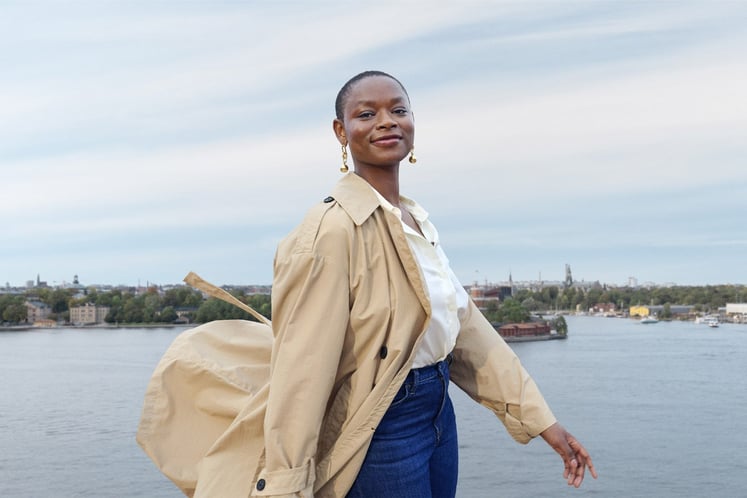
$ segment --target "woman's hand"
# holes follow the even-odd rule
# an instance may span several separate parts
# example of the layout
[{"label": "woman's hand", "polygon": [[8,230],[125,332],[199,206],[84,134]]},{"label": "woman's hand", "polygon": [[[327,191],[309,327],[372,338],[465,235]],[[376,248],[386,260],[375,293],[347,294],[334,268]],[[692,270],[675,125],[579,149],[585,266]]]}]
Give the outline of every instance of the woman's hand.
[{"label": "woman's hand", "polygon": [[540,434],[543,438],[561,457],[564,463],[564,471],[563,475],[567,480],[568,485],[572,485],[578,488],[583,481],[587,466],[593,478],[597,479],[597,473],[593,465],[592,460],[588,452],[580,442],[579,442],[557,422],[551,426]]}]

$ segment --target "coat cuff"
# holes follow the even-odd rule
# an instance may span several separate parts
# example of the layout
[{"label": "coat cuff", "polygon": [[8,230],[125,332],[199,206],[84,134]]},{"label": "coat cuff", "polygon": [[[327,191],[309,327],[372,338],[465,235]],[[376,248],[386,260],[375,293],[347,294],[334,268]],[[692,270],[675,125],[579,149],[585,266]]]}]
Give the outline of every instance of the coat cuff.
[{"label": "coat cuff", "polygon": [[291,498],[313,498],[313,486],[315,479],[315,467],[313,459],[309,459],[303,466],[288,469],[284,469],[272,471],[261,471],[253,485],[253,490],[251,496],[259,496]]},{"label": "coat cuff", "polygon": [[504,414],[504,424],[508,432],[513,439],[522,444],[527,443],[556,422],[555,417],[546,405],[534,410],[533,417],[529,420],[523,419],[520,405],[506,404]]}]

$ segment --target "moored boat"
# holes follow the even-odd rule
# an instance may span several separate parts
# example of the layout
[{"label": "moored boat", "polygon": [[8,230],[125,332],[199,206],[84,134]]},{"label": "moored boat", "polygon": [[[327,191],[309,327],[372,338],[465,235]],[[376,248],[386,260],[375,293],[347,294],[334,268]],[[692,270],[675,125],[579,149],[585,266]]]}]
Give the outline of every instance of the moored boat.
[{"label": "moored boat", "polygon": [[528,323],[512,323],[502,324],[494,323],[493,326],[506,342],[544,341],[542,340],[566,339],[566,334],[560,333],[556,330],[547,322],[532,322]]},{"label": "moored boat", "polygon": [[707,325],[712,328],[718,328],[720,323],[718,316],[712,315],[704,315],[706,316],[696,318],[696,323],[702,323]]}]

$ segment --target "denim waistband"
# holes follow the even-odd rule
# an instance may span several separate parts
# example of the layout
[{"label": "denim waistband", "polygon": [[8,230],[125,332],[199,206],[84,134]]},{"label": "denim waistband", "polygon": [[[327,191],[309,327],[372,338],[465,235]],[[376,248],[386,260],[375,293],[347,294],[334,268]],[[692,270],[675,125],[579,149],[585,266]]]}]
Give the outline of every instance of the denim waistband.
[{"label": "denim waistband", "polygon": [[411,369],[404,382],[411,385],[417,385],[441,376],[448,378],[449,369],[452,359],[452,355],[450,352],[445,359],[434,364],[419,368]]}]

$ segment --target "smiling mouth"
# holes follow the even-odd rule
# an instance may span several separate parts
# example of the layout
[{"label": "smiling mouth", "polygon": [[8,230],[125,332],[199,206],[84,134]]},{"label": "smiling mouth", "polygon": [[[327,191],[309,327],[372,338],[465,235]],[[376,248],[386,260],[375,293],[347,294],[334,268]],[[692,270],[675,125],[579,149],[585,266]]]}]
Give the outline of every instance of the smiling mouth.
[{"label": "smiling mouth", "polygon": [[386,144],[392,144],[397,142],[402,139],[401,138],[400,136],[396,135],[390,135],[386,136],[380,137],[372,141],[374,142],[372,143],[385,145]]}]

